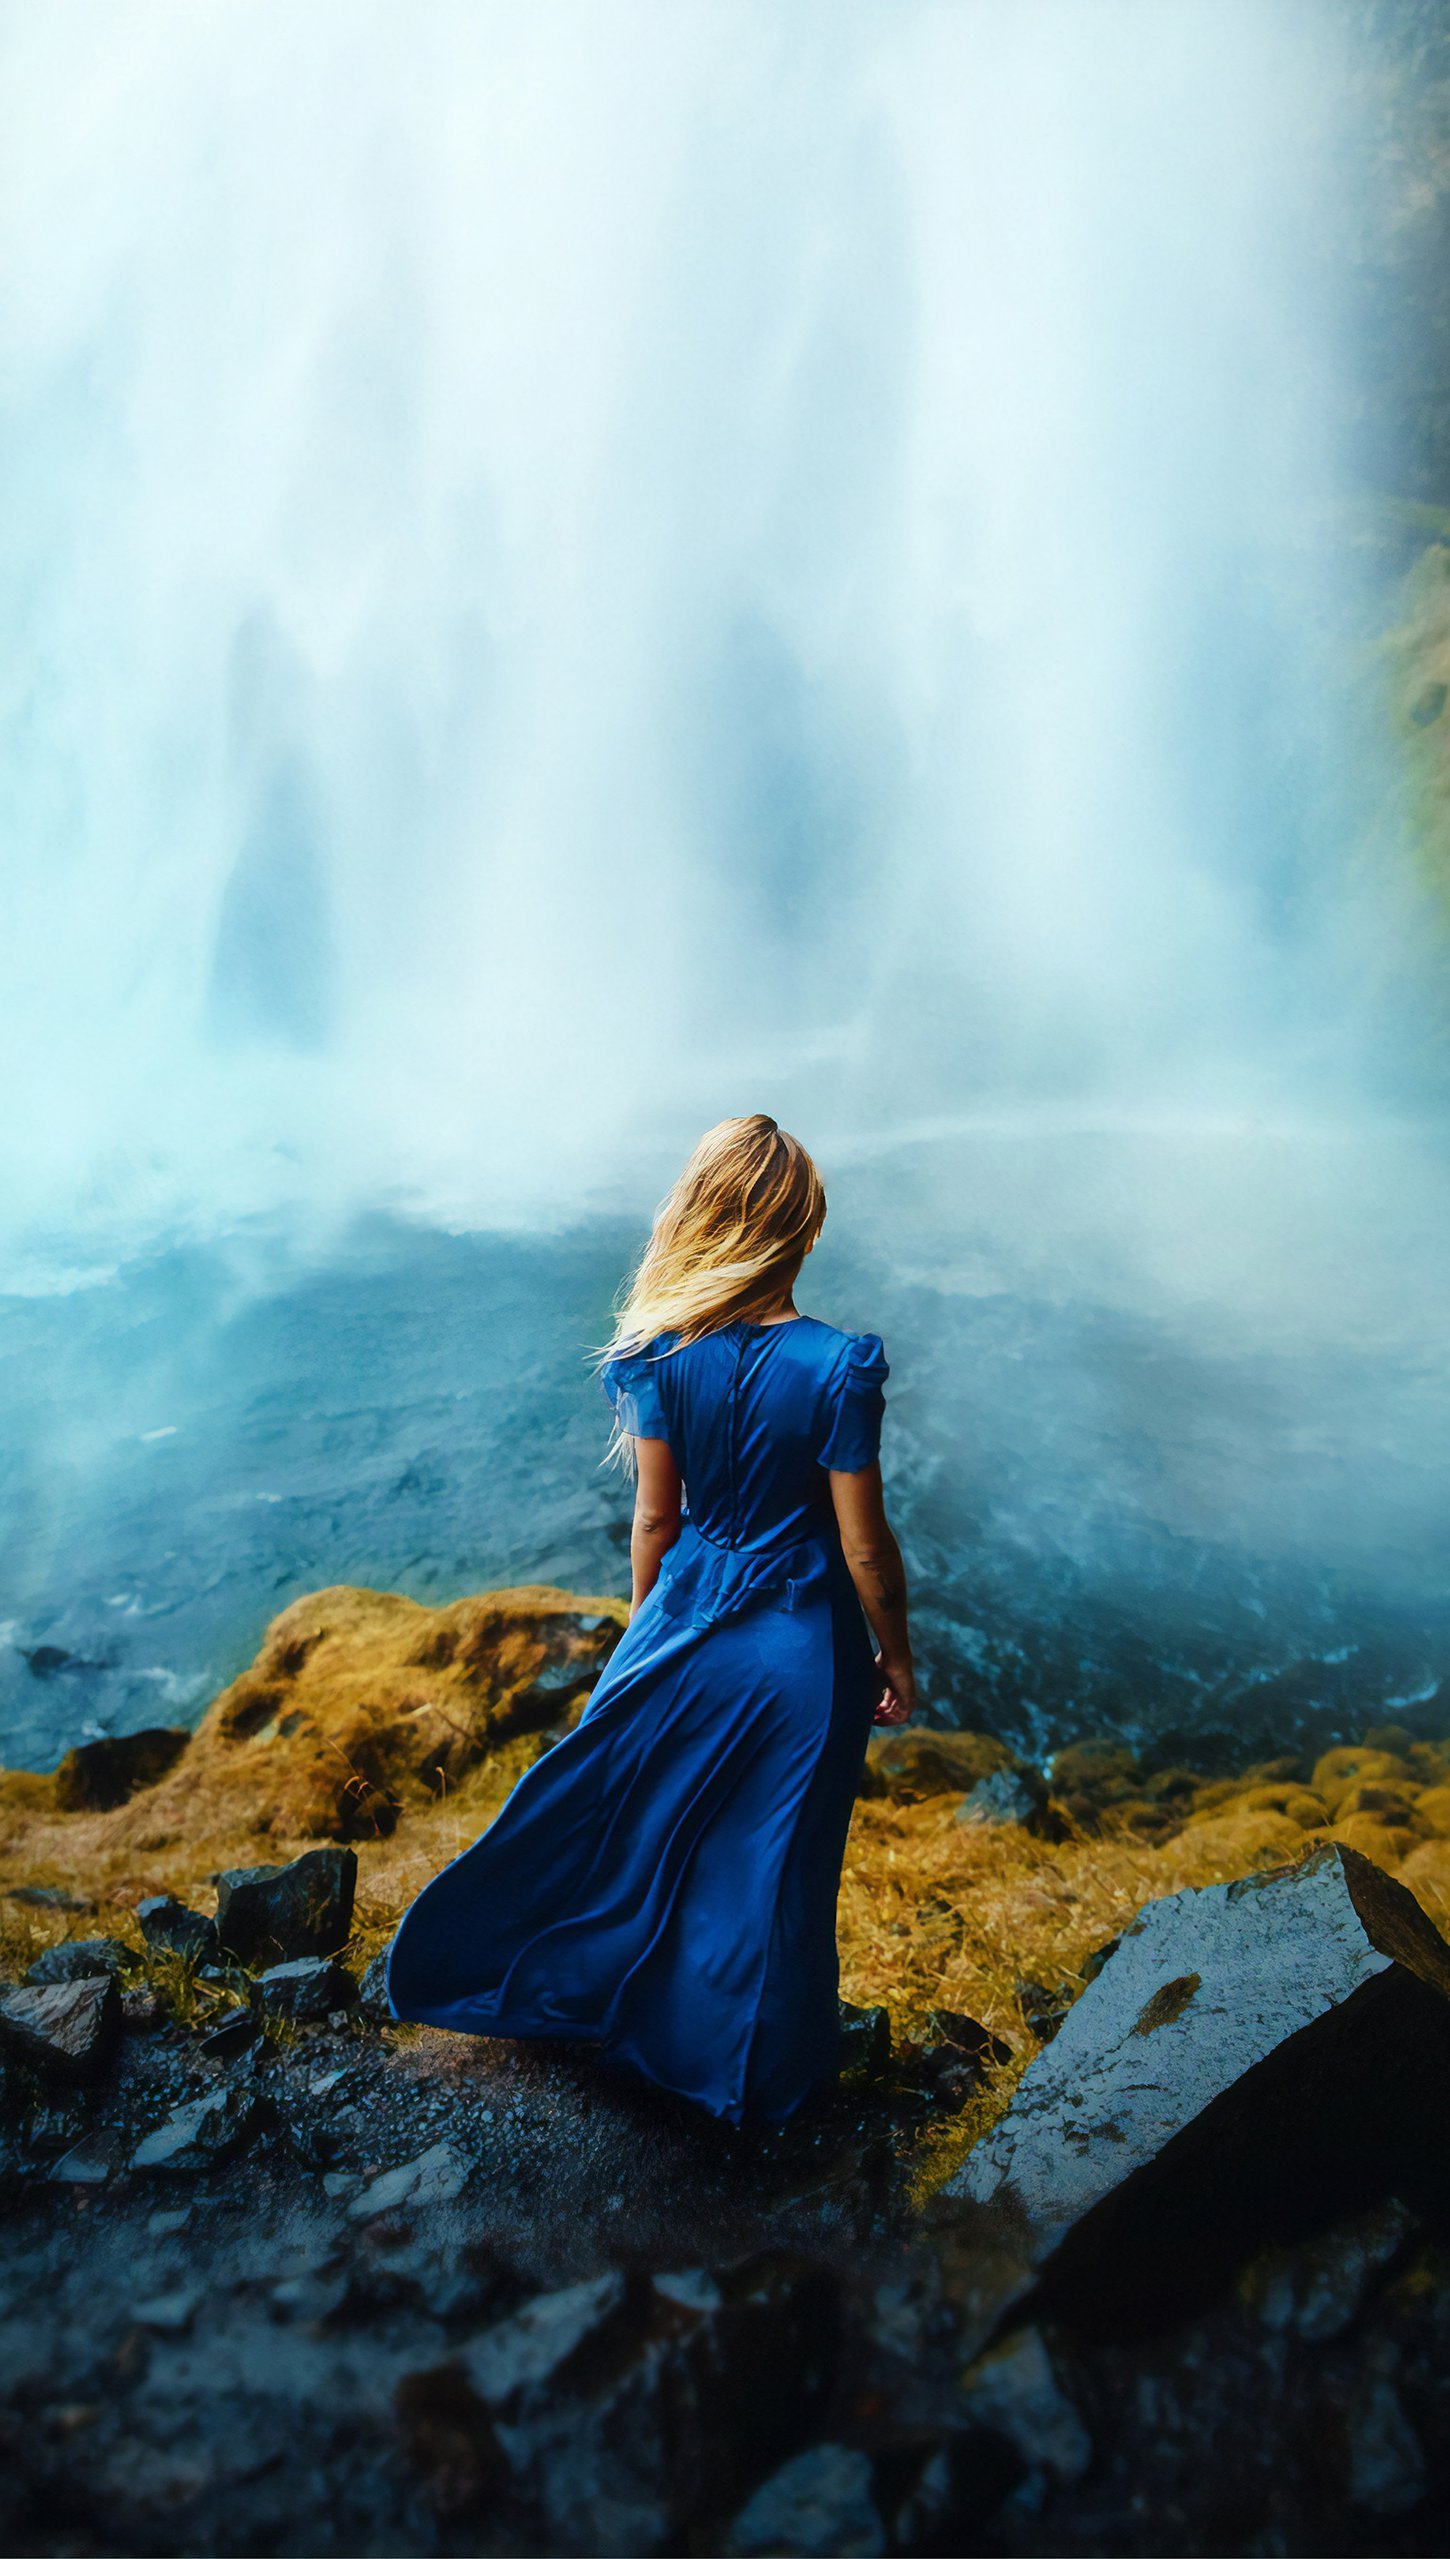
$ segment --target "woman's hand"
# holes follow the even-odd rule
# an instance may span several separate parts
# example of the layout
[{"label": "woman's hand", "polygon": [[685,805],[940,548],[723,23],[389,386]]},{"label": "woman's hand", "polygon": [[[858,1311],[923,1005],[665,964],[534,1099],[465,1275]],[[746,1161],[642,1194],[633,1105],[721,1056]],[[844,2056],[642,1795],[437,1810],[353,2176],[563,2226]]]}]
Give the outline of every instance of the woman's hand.
[{"label": "woman's hand", "polygon": [[876,1658],[876,1667],[883,1684],[883,1693],[875,1709],[873,1720],[877,1726],[893,1726],[905,1724],[916,1710],[918,1703],[914,1670],[910,1663],[893,1665],[881,1653]]}]

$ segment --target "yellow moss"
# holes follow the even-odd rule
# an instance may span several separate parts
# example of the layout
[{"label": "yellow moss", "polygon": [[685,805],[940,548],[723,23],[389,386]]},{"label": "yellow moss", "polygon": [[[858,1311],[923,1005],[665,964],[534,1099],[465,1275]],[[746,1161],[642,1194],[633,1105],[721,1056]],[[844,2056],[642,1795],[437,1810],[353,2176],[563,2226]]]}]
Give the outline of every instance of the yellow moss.
[{"label": "yellow moss", "polygon": [[1386,1821],[1374,1813],[1356,1812],[1333,1824],[1327,1836],[1359,1851],[1374,1862],[1390,1871],[1397,1869],[1416,1844],[1413,1832],[1407,1827]]},{"label": "yellow moss", "polygon": [[1450,1837],[1450,1783],[1438,1783],[1424,1787],[1416,1799],[1415,1812],[1417,1828],[1435,1838]]},{"label": "yellow moss", "polygon": [[1264,1810],[1280,1813],[1305,1831],[1321,1829],[1330,1816],[1322,1797],[1306,1787],[1290,1782],[1254,1785],[1235,1799],[1245,1810]]},{"label": "yellow moss", "polygon": [[1435,1837],[1415,1845],[1398,1869],[1398,1878],[1411,1890],[1432,1919],[1443,1929],[1450,1931],[1450,1838]]},{"label": "yellow moss", "polygon": [[1367,1782],[1394,1785],[1414,1784],[1413,1774],[1402,1758],[1383,1750],[1352,1746],[1337,1746],[1320,1756],[1311,1777],[1311,1789],[1323,1799],[1331,1819],[1337,1816],[1343,1800],[1357,1784]]}]

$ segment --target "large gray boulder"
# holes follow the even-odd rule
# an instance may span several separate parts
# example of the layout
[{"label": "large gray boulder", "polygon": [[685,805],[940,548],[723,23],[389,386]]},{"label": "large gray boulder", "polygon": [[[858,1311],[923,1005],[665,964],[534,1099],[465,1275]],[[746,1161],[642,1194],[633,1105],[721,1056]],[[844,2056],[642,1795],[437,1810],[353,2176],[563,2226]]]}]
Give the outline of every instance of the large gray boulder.
[{"label": "large gray boulder", "polygon": [[1450,1948],[1409,1892],[1357,1852],[1333,1843],[1296,1865],[1149,1903],[1023,2077],[1008,2111],[968,2156],[944,2193],[962,2205],[995,2210],[1038,2277],[1051,2265],[1117,2287],[1139,2276],[1183,2289],[1194,2252],[1223,2264],[1237,2234],[1312,2216],[1346,2187],[1368,2191],[1396,2174],[1412,2182],[1438,2140],[1439,2110],[1450,2093]]}]

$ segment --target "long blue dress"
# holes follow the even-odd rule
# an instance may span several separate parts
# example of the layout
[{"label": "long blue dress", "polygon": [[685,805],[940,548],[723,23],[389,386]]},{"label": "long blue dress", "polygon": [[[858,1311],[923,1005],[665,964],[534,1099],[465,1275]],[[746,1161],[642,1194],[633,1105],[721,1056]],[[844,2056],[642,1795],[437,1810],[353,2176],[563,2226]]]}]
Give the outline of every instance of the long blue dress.
[{"label": "long blue dress", "polygon": [[839,1547],[827,1470],[858,1471],[877,1457],[887,1365],[877,1336],[846,1334],[806,1316],[772,1326],[736,1322],[679,1349],[672,1334],[605,1365],[604,1384],[628,1433],[668,1441],[686,1485],[687,1514],[652,1591],[615,1650],[578,1723],[520,1779],[489,1829],[425,1888],[404,1916],[389,1948],[386,1982],[394,2016],[491,2037],[587,2038],[609,2059],[735,2123],[782,2121],[838,2068],[836,1904],[845,1839],[879,1686],[870,1638]]}]

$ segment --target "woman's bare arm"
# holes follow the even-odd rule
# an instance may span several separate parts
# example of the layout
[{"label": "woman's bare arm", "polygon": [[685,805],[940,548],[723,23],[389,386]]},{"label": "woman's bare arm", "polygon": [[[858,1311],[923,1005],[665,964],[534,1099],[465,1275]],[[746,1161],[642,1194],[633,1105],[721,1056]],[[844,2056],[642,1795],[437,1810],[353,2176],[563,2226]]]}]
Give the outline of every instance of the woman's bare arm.
[{"label": "woman's bare arm", "polygon": [[884,1705],[898,1709],[889,1720],[902,1720],[916,1708],[917,1698],[907,1619],[906,1578],[899,1547],[887,1521],[879,1463],[855,1472],[829,1471],[829,1483],[843,1550],[851,1577],[878,1642],[878,1664],[887,1694]]},{"label": "woman's bare arm", "polygon": [[654,1588],[664,1554],[680,1535],[682,1477],[667,1441],[640,1437],[634,1443],[637,1465],[636,1494],[630,1544],[632,1575],[631,1619]]}]

